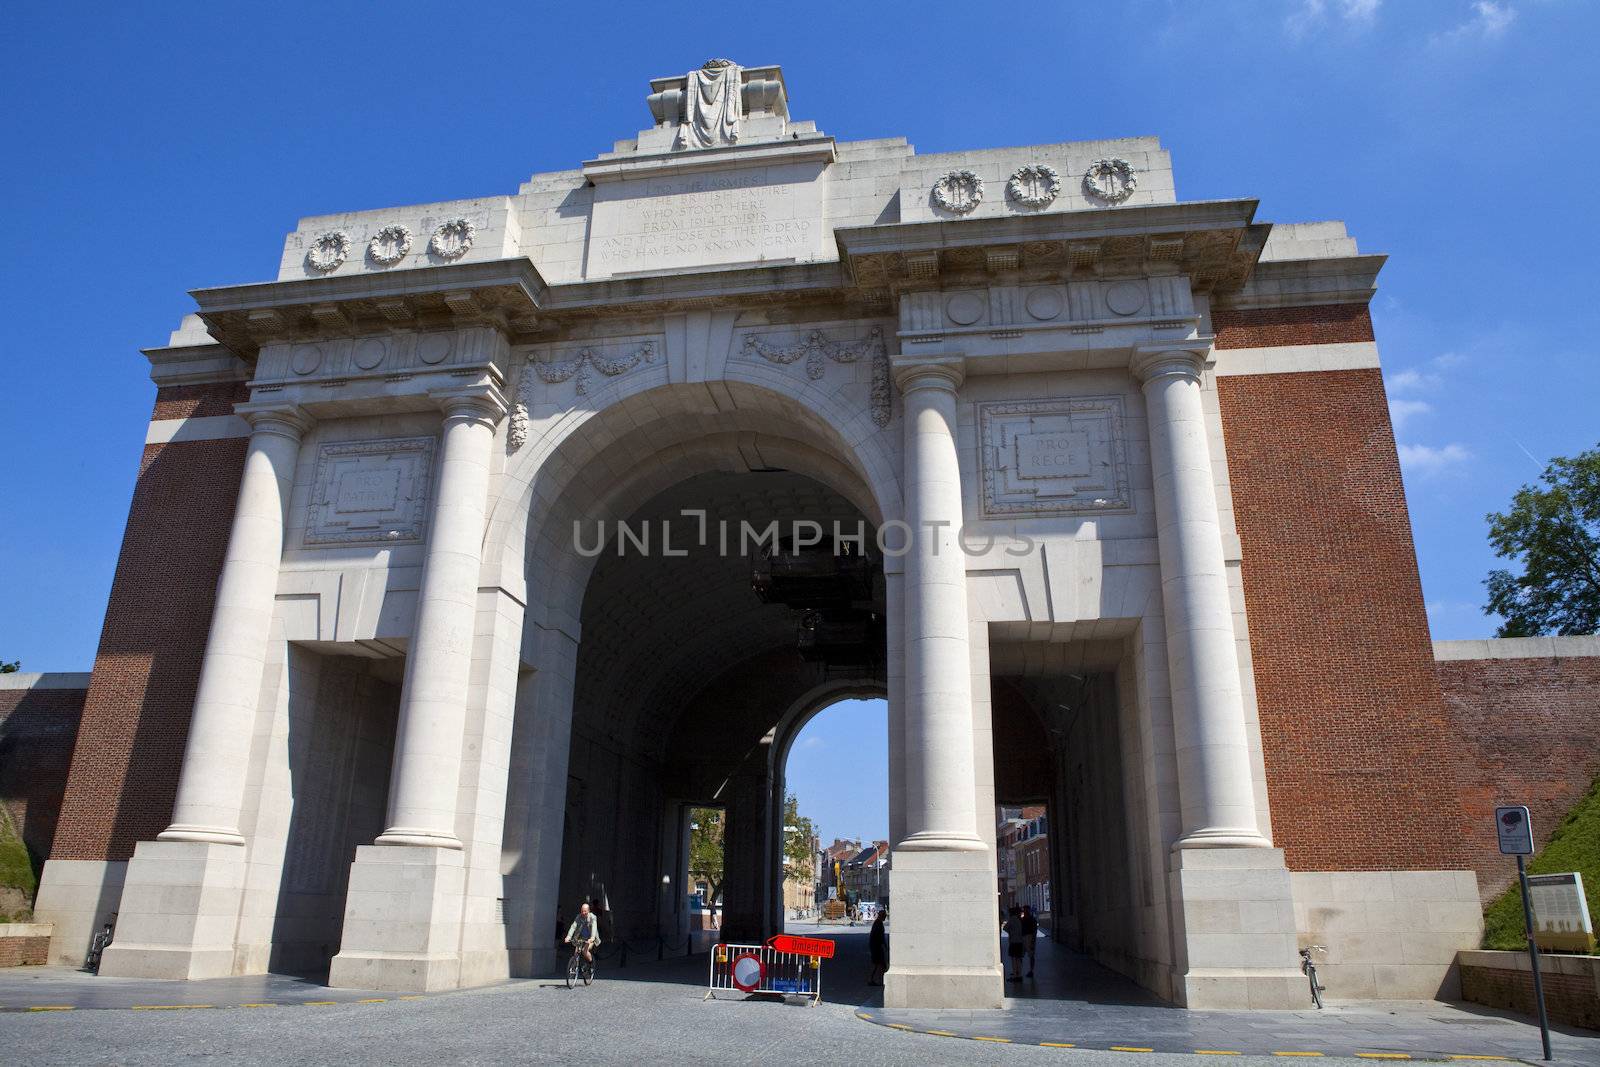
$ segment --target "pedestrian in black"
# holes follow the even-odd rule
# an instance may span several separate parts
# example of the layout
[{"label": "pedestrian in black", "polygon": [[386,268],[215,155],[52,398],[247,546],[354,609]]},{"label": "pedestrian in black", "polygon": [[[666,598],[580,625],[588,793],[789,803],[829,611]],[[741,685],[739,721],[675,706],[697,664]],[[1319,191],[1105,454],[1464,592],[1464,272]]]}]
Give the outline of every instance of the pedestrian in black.
[{"label": "pedestrian in black", "polygon": [[1038,928],[1038,924],[1036,916],[1031,905],[1022,905],[1022,930],[1025,944],[1027,963],[1027,977],[1032,978],[1034,974]]},{"label": "pedestrian in black", "polygon": [[872,967],[867,986],[882,986],[884,975],[888,966],[888,941],[886,929],[887,909],[880,909],[875,918],[869,936],[869,945]]},{"label": "pedestrian in black", "polygon": [[1005,981],[1018,982],[1023,981],[1021,970],[1022,961],[1026,951],[1020,908],[1014,906],[1009,911],[1004,930],[1007,942],[1007,952],[1011,966],[1011,974]]}]

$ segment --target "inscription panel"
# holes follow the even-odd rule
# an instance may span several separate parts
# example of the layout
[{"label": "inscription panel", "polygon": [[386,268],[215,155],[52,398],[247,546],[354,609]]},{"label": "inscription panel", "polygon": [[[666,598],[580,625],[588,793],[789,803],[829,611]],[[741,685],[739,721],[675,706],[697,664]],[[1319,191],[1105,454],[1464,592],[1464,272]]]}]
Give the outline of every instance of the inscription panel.
[{"label": "inscription panel", "polygon": [[304,539],[306,544],[401,543],[422,541],[435,443],[432,436],[323,444],[319,449],[314,486],[309,505]]},{"label": "inscription panel", "polygon": [[800,163],[779,166],[619,181],[600,185],[596,191],[589,242],[587,274],[594,276],[709,265],[772,261],[811,261],[824,257],[827,233],[824,216],[823,165]]},{"label": "inscription panel", "polygon": [[1126,510],[1131,507],[1121,396],[1043,399],[1037,401],[978,404],[983,514],[993,516],[1059,514]]}]

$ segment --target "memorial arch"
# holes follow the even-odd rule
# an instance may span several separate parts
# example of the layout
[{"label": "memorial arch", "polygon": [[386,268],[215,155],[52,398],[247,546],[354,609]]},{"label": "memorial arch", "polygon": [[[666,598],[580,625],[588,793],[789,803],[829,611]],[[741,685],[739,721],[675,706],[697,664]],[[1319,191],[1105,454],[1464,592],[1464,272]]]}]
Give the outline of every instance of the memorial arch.
[{"label": "memorial arch", "polygon": [[[446,989],[541,972],[561,907],[601,889],[625,938],[681,930],[683,810],[713,801],[729,811],[729,932],[759,936],[777,924],[778,822],[785,751],[804,718],[841,693],[887,696],[895,952],[884,995],[890,1006],[997,1007],[1004,1000],[996,928],[995,802],[1044,802],[1069,843],[1057,851],[1057,931],[1073,945],[1180,1005],[1285,1007],[1300,1003],[1297,941],[1330,944],[1347,987],[1375,997],[1448,993],[1455,949],[1474,945],[1480,917],[1454,780],[1416,772],[1451,760],[1368,307],[1384,257],[1361,254],[1341,223],[1267,224],[1251,199],[1181,201],[1168,153],[1151,137],[922,155],[901,139],[841,142],[790,116],[782,71],[723,62],[649,83],[652,126],[572,170],[535,174],[509,195],[304,219],[288,237],[274,281],[193,291],[198,310],[149,357],[158,397],[39,913],[57,924],[57,958],[77,953],[109,910],[121,916],[102,974],[186,978],[327,966],[335,986]],[[1379,947],[1362,934],[1387,922],[1409,934]],[[744,527],[781,532],[761,550],[739,544]],[[1374,789],[1394,783],[1395,802],[1374,811]]]}]

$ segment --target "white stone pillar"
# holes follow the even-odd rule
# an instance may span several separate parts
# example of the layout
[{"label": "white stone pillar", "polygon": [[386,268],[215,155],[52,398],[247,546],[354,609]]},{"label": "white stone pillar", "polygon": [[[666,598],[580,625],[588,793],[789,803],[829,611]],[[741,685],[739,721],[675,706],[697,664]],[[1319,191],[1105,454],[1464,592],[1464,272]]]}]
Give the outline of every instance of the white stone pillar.
[{"label": "white stone pillar", "polygon": [[503,399],[482,390],[440,397],[444,410],[442,448],[416,616],[402,690],[386,831],[374,843],[381,845],[415,845],[461,849],[455,829],[461,756],[495,424],[506,410]]},{"label": "white stone pillar", "polygon": [[283,547],[285,519],[301,438],[309,422],[297,408],[242,406],[236,409],[253,424],[201,670],[171,824],[157,839],[243,845],[239,817]]},{"label": "white stone pillar", "polygon": [[910,550],[905,559],[903,637],[904,648],[903,717],[905,756],[902,809],[906,834],[895,846],[892,892],[896,950],[885,983],[886,1007],[999,1007],[1004,1003],[994,926],[995,888],[987,850],[978,832],[965,561],[959,538],[963,516],[960,467],[956,443],[957,391],[963,379],[963,359],[948,356],[922,360],[897,359],[896,378],[905,399],[904,517],[910,528]]},{"label": "white stone pillar", "polygon": [[198,687],[174,811],[174,822],[153,841],[139,842],[128,865],[119,904],[116,941],[103,953],[100,974],[114,977],[205,979],[235,974],[236,938],[247,857],[239,821],[281,561],[285,518],[301,437],[309,422],[298,408],[255,404],[235,408],[253,424]]},{"label": "white stone pillar", "polygon": [[1131,368],[1141,382],[1146,404],[1161,571],[1163,606],[1181,802],[1182,836],[1175,847],[1271,847],[1258,828],[1232,613],[1202,399],[1202,376],[1211,339],[1196,338],[1140,348]]}]

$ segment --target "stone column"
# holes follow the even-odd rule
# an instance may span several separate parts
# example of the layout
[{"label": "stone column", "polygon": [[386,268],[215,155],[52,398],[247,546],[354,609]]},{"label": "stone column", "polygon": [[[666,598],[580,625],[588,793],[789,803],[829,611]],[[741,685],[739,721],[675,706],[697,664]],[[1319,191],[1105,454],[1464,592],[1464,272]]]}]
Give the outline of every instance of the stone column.
[{"label": "stone column", "polygon": [[1202,374],[1211,343],[1209,337],[1141,347],[1131,365],[1145,396],[1152,466],[1170,690],[1178,771],[1182,834],[1172,850],[1168,877],[1175,950],[1173,996],[1192,1008],[1289,1008],[1304,1000],[1304,980],[1295,969],[1296,936],[1291,884],[1282,854],[1258,830],[1231,602],[1228,588],[1202,394]]},{"label": "stone column", "polygon": [[462,745],[495,424],[506,410],[499,396],[476,390],[440,398],[444,411],[441,456],[415,622],[402,691],[386,830],[375,844],[462,848],[455,829]]},{"label": "stone column", "polygon": [[958,536],[963,519],[961,475],[956,442],[957,392],[964,378],[962,358],[946,356],[923,360],[896,359],[896,379],[904,397],[904,516],[910,528],[910,550],[905,559],[903,638],[905,653],[903,707],[905,744],[904,813],[906,836],[896,844],[892,895],[897,944],[884,990],[887,1007],[999,1007],[1003,1000],[997,945],[993,939],[995,895],[987,850],[978,831],[965,563]]},{"label": "stone column", "polygon": [[360,846],[350,872],[340,950],[331,963],[329,983],[334,987],[428,991],[457,987],[461,977],[460,943],[466,872],[456,821],[494,428],[507,406],[493,385],[434,395],[443,409],[442,448],[435,483],[417,611],[402,689],[386,830],[370,846]]},{"label": "stone column", "polygon": [[1206,338],[1139,349],[1132,366],[1145,395],[1152,466],[1169,673],[1179,777],[1183,834],[1176,847],[1271,847],[1258,828],[1232,613],[1202,399],[1202,375],[1210,341]]},{"label": "stone column", "polygon": [[116,941],[104,954],[100,973],[112,976],[197,979],[230,975],[234,969],[234,938],[243,887],[246,852],[239,821],[283,547],[283,531],[301,437],[310,422],[297,407],[254,404],[236,408],[253,426],[198,686],[171,825],[152,842],[139,842],[129,864],[121,898]]}]

